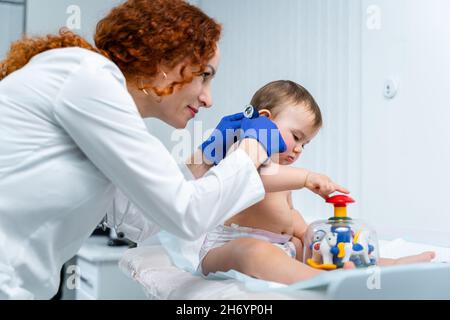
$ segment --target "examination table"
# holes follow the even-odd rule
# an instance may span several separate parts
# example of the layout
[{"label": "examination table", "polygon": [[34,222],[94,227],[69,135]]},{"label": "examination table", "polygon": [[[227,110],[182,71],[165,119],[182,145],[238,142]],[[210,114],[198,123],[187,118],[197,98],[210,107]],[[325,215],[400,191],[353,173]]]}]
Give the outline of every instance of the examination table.
[{"label": "examination table", "polygon": [[450,248],[431,246],[407,242],[401,239],[391,241],[380,241],[380,248],[381,256],[391,258],[418,253],[428,250],[433,250],[438,254],[433,263],[386,267],[380,268],[371,274],[366,269],[327,272],[324,278],[305,282],[306,286],[302,285],[298,286],[273,285],[269,287],[251,288],[244,282],[235,279],[213,280],[205,279],[182,270],[174,266],[164,246],[156,244],[140,247],[128,250],[119,262],[119,266],[122,271],[142,286],[149,299],[194,300],[264,300],[297,299],[307,300],[316,299],[450,299]]}]

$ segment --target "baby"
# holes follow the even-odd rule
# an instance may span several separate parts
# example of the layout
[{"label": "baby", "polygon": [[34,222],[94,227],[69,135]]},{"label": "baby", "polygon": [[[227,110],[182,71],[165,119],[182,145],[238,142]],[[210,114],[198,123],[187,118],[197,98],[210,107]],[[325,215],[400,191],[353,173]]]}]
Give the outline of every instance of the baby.
[{"label": "baby", "polygon": [[[283,283],[290,284],[313,277],[324,271],[315,269],[303,263],[303,238],[307,228],[307,224],[298,211],[293,208],[291,191],[267,193],[264,200],[241,212],[207,235],[200,252],[199,270],[205,275],[219,271],[226,272],[232,269],[256,278]],[[259,90],[250,103],[259,110],[261,115],[269,117],[278,127],[287,146],[287,151],[272,158],[272,163],[260,170],[263,180],[265,171],[270,172],[274,166],[287,166],[293,164],[299,157],[308,143],[316,136],[322,125],[321,111],[311,94],[303,87],[291,81],[277,81],[268,84]],[[296,175],[303,181],[302,186],[326,198],[331,193],[337,190],[348,194],[347,190],[335,184],[326,176],[298,168],[290,168],[296,170]],[[379,265],[386,265],[425,262],[431,261],[434,257],[434,252],[425,252],[419,255],[395,259],[380,259]],[[355,268],[352,262],[344,264],[344,268]],[[279,190],[287,190],[286,186],[281,186]]]}]

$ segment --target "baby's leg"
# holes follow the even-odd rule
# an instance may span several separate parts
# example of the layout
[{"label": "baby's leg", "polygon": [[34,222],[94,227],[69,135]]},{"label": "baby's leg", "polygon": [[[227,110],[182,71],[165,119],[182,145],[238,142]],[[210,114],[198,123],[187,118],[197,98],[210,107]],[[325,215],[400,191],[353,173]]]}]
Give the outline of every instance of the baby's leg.
[{"label": "baby's leg", "polygon": [[266,241],[250,238],[240,238],[232,241],[219,248],[212,249],[205,257],[202,264],[202,269],[205,274],[220,271],[226,272],[232,269],[256,278],[271,281],[289,284],[308,279],[320,274],[322,271],[314,269],[296,260],[291,258],[281,249]]},{"label": "baby's leg", "polygon": [[435,252],[428,251],[417,255],[408,256],[395,259],[380,258],[378,265],[383,266],[396,265],[407,264],[422,263],[431,262],[435,257]]},{"label": "baby's leg", "polygon": [[296,249],[296,259],[301,262],[303,262],[303,244],[301,240],[295,237],[292,237],[290,241],[295,245]]}]

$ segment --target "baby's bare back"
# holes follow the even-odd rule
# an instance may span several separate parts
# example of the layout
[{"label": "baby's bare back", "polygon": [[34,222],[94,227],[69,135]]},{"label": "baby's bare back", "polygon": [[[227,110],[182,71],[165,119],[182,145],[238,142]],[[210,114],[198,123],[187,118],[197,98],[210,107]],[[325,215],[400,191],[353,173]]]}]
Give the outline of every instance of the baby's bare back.
[{"label": "baby's bare back", "polygon": [[294,230],[293,223],[293,213],[288,201],[289,192],[268,193],[264,200],[248,208],[225,222],[226,225],[236,224],[243,227],[250,227],[270,231],[275,233],[292,235]]}]

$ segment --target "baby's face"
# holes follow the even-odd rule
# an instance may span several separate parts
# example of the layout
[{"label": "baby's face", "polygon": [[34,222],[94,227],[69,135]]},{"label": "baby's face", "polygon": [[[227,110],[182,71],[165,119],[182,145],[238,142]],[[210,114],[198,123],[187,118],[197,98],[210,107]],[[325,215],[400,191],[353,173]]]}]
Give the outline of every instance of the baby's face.
[{"label": "baby's face", "polygon": [[278,127],[288,149],[283,153],[279,155],[278,163],[281,165],[289,165],[294,163],[300,156],[305,146],[315,137],[319,130],[319,128],[314,128],[314,115],[302,104],[297,105],[290,105],[283,107],[281,111],[274,116],[272,120]]}]

